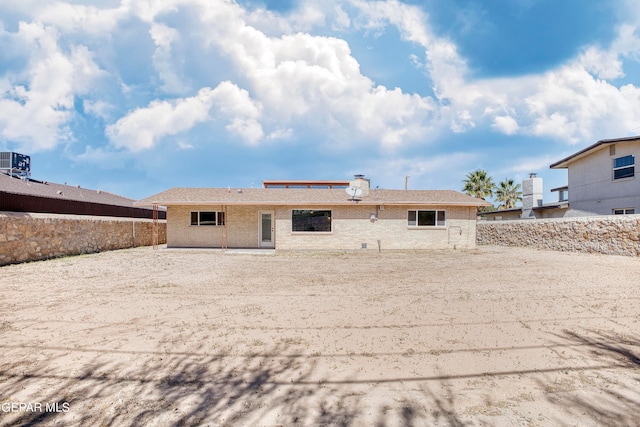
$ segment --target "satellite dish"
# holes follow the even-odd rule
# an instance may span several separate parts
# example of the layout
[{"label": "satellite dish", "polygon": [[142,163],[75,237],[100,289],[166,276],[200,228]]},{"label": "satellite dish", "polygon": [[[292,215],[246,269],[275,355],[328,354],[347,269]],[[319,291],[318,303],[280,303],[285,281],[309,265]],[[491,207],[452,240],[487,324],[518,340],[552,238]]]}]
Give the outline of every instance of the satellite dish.
[{"label": "satellite dish", "polygon": [[360,197],[362,195],[362,191],[360,188],[352,187],[348,187],[350,188],[346,188],[345,190],[350,197],[351,195],[351,197],[353,201],[356,197]]}]

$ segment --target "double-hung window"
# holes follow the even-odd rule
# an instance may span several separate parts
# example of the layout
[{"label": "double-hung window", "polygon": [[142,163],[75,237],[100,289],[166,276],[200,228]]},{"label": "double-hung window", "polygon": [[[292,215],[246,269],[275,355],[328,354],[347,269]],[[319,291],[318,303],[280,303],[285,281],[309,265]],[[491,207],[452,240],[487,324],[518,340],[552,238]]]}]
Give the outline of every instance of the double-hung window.
[{"label": "double-hung window", "polygon": [[634,177],[635,173],[635,160],[634,155],[629,155],[613,159],[613,179],[616,180],[618,179]]},{"label": "double-hung window", "polygon": [[446,215],[444,210],[408,210],[408,227],[428,227],[445,226]]},{"label": "double-hung window", "polygon": [[221,226],[225,224],[225,216],[224,212],[210,211],[191,211],[191,226]]}]

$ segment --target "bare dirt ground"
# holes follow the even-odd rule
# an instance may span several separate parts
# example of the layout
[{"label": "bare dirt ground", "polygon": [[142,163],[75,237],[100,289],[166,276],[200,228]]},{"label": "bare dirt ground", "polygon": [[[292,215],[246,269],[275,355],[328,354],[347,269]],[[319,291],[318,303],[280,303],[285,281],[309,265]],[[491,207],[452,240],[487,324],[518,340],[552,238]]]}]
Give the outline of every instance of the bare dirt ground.
[{"label": "bare dirt ground", "polygon": [[637,258],[550,252],[511,248],[482,247],[472,251],[353,253],[279,253],[268,255],[223,253],[214,251],[142,248],[0,267],[0,425],[209,425],[480,426],[640,426],[640,262]]}]

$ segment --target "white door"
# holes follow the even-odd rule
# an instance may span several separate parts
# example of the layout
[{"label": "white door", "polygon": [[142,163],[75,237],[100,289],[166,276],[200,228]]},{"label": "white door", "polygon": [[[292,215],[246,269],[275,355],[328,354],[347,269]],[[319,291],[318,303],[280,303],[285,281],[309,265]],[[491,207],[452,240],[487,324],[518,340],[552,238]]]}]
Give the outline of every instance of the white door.
[{"label": "white door", "polygon": [[275,247],[275,233],[273,217],[274,217],[274,211],[259,211],[259,225],[260,247],[273,248]]}]

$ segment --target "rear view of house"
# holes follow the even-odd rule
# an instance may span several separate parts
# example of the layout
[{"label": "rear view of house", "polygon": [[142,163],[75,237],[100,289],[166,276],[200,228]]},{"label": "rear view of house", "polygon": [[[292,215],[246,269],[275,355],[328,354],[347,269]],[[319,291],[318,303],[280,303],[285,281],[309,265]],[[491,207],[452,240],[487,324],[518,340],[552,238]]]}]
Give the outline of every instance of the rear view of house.
[{"label": "rear view of house", "polygon": [[264,188],[237,189],[227,188],[173,188],[140,201],[135,204],[167,206],[167,246],[172,247],[242,248],[275,248],[279,250],[430,249],[453,248],[474,248],[476,243],[476,216],[478,207],[488,205],[485,201],[450,190],[387,190],[370,188],[369,180],[357,175],[353,181],[295,181],[265,182]]}]

